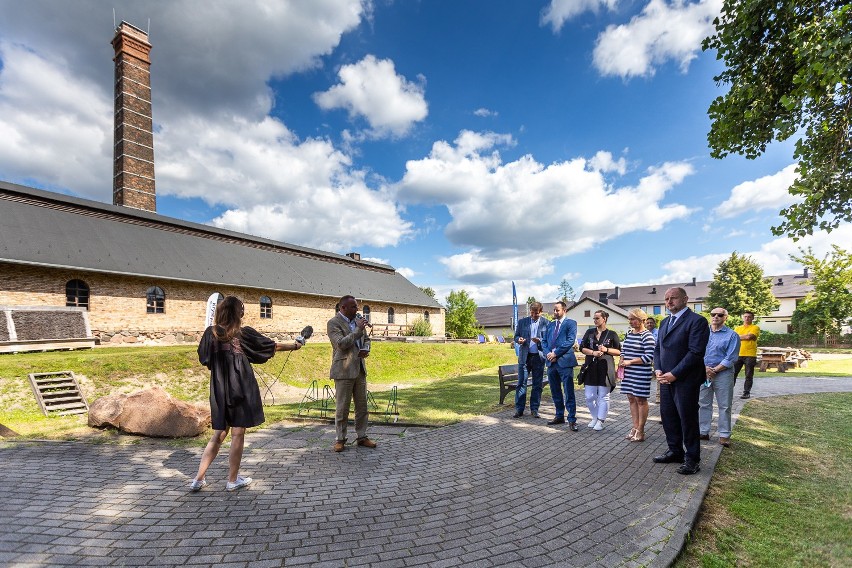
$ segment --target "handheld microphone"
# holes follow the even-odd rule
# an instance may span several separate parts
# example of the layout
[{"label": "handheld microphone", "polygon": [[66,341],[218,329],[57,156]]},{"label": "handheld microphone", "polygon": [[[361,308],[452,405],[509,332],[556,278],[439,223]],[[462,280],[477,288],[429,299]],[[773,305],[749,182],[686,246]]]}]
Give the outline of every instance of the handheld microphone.
[{"label": "handheld microphone", "polygon": [[365,319],[365,323],[366,327],[372,328],[373,327],[371,323],[367,320],[364,317],[361,313],[356,313],[356,319]]},{"label": "handheld microphone", "polygon": [[295,341],[299,343],[304,346],[306,342],[311,336],[313,334],[313,330],[312,326],[308,325],[309,326],[304,327],[299,336],[295,338]]}]

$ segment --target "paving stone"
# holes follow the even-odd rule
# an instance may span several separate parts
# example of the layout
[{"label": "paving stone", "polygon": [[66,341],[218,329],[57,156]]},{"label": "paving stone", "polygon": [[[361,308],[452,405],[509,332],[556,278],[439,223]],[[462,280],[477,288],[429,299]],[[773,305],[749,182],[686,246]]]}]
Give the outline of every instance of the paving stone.
[{"label": "paving stone", "polygon": [[[447,567],[452,566],[665,566],[675,558],[696,512],[721,450],[717,443],[702,446],[702,473],[690,478],[676,475],[674,466],[652,464],[651,457],[665,450],[665,438],[653,404],[645,444],[631,444],[622,438],[629,425],[629,407],[621,395],[613,394],[607,427],[599,432],[544,426],[544,420],[512,420],[512,408],[440,429],[415,429],[371,424],[371,435],[381,444],[374,452],[351,446],[341,455],[330,451],[335,429],[327,424],[279,425],[248,435],[243,469],[258,481],[236,494],[223,491],[228,461],[221,455],[207,473],[212,486],[194,494],[185,489],[197,466],[202,448],[173,448],[166,441],[148,440],[132,446],[0,441],[0,464],[20,473],[6,490],[0,508],[5,527],[0,537],[0,564],[12,566],[311,566]],[[757,381],[758,395],[852,390],[852,378],[822,379],[782,378]],[[542,404],[543,416],[553,416],[552,405]],[[589,421],[587,410],[579,408],[578,421]],[[56,478],[54,471],[73,471],[75,475]],[[746,402],[734,399],[735,417]]]}]

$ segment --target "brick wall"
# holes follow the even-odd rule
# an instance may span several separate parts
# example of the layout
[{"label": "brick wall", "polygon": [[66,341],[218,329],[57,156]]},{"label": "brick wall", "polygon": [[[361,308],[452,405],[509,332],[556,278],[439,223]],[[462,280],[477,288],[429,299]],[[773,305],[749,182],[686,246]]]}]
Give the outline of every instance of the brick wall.
[{"label": "brick wall", "polygon": [[[246,305],[244,324],[281,340],[295,337],[304,326],[313,325],[318,340],[325,337],[326,322],[333,316],[337,298],[311,296],[232,287],[215,287],[207,285],[69,270],[40,268],[0,263],[0,306],[65,306],[65,284],[72,279],[83,280],[89,287],[89,321],[93,336],[103,343],[170,343],[197,342],[203,330],[207,299],[215,292],[240,297]],[[395,324],[409,325],[422,316],[425,309],[367,301],[371,309],[371,320],[375,323],[387,323],[387,309],[392,306],[395,311]],[[158,286],[165,291],[165,313],[149,315],[146,310],[146,291],[152,286]],[[430,321],[435,336],[444,335],[444,314],[439,310],[430,310]],[[271,297],[273,318],[260,319],[260,296]]]}]

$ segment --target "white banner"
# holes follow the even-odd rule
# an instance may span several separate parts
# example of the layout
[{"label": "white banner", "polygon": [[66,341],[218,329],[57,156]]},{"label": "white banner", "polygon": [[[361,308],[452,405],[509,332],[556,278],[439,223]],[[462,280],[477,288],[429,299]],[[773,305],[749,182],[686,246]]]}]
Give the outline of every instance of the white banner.
[{"label": "white banner", "polygon": [[214,320],[216,307],[220,298],[221,298],[221,294],[217,292],[212,294],[207,301],[205,323],[205,329],[213,324]]}]

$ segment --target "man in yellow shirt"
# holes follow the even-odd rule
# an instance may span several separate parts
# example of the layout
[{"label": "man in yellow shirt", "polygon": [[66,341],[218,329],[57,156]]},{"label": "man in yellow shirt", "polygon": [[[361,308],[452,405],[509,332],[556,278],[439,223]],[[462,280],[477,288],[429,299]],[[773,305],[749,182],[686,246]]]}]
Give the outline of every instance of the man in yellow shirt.
[{"label": "man in yellow shirt", "polygon": [[735,381],[741,369],[745,366],[745,381],[743,391],[741,398],[746,399],[750,398],[750,392],[753,384],[754,370],[756,364],[757,354],[757,340],[760,334],[760,328],[753,324],[754,317],[754,313],[750,311],[745,311],[742,315],[743,321],[743,325],[734,327],[734,331],[739,335],[741,343],[739,352],[739,356],[734,366],[734,381]]}]

